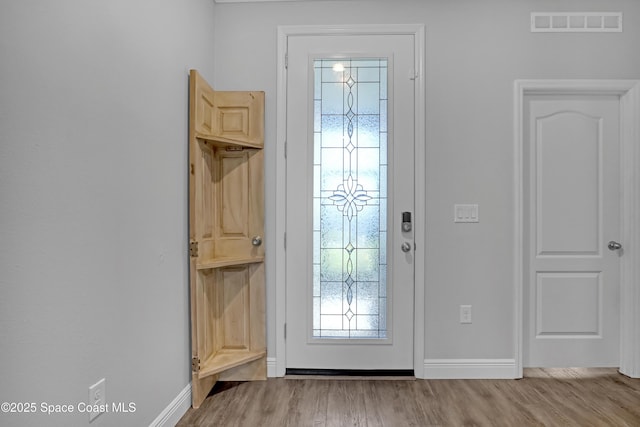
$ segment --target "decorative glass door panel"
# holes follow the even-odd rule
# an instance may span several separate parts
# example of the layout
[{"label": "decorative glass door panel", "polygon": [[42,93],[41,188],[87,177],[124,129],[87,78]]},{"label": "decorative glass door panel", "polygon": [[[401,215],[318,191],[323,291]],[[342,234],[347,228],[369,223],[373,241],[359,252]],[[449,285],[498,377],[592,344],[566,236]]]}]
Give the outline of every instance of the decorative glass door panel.
[{"label": "decorative glass door panel", "polygon": [[317,59],[313,61],[314,77],[314,174],[313,199],[313,338],[386,338],[387,289],[387,268],[386,250],[387,242],[387,74],[388,62],[386,58],[368,59],[353,58],[349,59]]}]

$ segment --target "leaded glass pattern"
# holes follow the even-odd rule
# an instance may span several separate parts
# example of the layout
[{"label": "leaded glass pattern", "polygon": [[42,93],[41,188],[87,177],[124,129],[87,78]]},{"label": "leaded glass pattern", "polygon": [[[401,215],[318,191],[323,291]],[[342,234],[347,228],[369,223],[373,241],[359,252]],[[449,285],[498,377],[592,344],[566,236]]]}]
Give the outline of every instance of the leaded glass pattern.
[{"label": "leaded glass pattern", "polygon": [[313,264],[313,338],[387,338],[387,263],[386,256],[387,234],[387,58],[372,59],[318,59],[314,61],[314,109]]}]

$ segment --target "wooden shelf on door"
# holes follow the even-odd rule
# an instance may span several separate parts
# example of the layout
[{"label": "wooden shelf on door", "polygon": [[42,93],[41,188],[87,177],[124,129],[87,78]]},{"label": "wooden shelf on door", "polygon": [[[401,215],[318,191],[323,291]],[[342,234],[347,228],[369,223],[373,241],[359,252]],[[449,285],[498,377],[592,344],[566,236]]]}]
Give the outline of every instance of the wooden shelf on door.
[{"label": "wooden shelf on door", "polygon": [[199,378],[203,378],[212,375],[216,374],[252,361],[260,359],[266,356],[266,350],[260,351],[227,350],[222,350],[214,354],[202,364],[198,373]]},{"label": "wooden shelf on door", "polygon": [[219,268],[226,267],[250,264],[264,262],[264,255],[259,257],[225,257],[217,258],[202,262],[197,264],[196,267],[197,270],[202,270]]},{"label": "wooden shelf on door", "polygon": [[207,142],[216,147],[223,148],[237,149],[248,148],[261,149],[263,148],[263,144],[259,142],[255,143],[246,141],[242,141],[226,138],[219,136],[207,134],[196,132],[196,138]]}]

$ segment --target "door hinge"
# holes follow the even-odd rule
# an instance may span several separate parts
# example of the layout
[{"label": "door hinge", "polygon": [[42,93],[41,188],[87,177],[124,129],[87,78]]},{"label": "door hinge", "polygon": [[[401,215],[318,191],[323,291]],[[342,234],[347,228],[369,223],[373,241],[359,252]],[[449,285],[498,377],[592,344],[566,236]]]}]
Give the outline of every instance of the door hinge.
[{"label": "door hinge", "polygon": [[284,60],[285,69],[288,69],[288,53],[285,53]]},{"label": "door hinge", "polygon": [[284,248],[286,251],[287,243],[287,236],[285,231],[284,236]]},{"label": "door hinge", "polygon": [[189,245],[189,251],[190,257],[198,257],[198,242],[196,241],[191,241]]},{"label": "door hinge", "polygon": [[284,337],[286,340],[287,334],[287,325],[285,322],[284,327]]},{"label": "door hinge", "polygon": [[200,358],[198,357],[192,357],[192,371],[195,372],[199,372],[200,368]]},{"label": "door hinge", "polygon": [[285,159],[287,158],[287,154],[288,144],[286,140],[284,143],[284,155]]}]

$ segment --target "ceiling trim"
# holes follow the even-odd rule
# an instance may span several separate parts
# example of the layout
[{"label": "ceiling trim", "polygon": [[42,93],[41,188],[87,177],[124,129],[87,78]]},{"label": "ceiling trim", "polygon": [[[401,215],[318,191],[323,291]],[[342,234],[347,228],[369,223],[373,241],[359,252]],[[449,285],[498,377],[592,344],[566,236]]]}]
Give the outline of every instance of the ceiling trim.
[{"label": "ceiling trim", "polygon": [[320,1],[328,1],[326,0],[214,0],[215,3],[243,3],[264,2],[299,2]]}]

